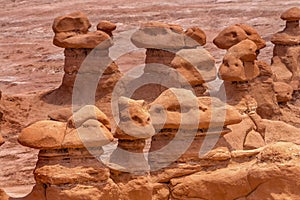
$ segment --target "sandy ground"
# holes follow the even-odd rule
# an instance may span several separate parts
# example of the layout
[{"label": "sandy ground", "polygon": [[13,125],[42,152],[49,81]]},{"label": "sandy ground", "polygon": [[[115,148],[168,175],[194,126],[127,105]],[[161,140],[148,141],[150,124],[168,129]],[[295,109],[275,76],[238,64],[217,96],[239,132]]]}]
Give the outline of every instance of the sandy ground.
[{"label": "sandy ground", "polygon": [[[227,26],[237,23],[245,23],[254,27],[267,42],[267,47],[261,51],[260,59],[270,63],[273,45],[269,42],[272,34],[284,28],[284,22],[279,17],[282,12],[293,6],[300,6],[299,0],[292,0],[286,1],[272,0],[217,0],[153,1],[143,0],[139,1],[127,0],[89,0],[85,1],[81,0],[66,1],[58,0],[0,0],[0,60],[0,88],[4,94],[0,104],[4,115],[4,119],[1,124],[1,132],[7,141],[0,149],[0,187],[11,193],[21,196],[29,192],[34,181],[32,174],[37,156],[37,151],[20,146],[16,140],[18,134],[23,127],[36,120],[45,119],[47,111],[57,107],[39,101],[37,95],[44,91],[53,89],[59,86],[63,73],[63,49],[56,47],[52,44],[53,33],[51,27],[54,17],[77,11],[81,11],[87,14],[94,28],[99,20],[110,20],[118,25],[115,35],[138,27],[142,22],[153,21],[159,21],[179,24],[186,28],[192,26],[199,26],[206,32],[208,41],[205,47],[215,58],[218,65],[222,59],[224,51],[216,48],[212,43],[214,37]],[[121,68],[126,69],[143,58],[136,58],[132,59],[126,59],[119,63]]]}]

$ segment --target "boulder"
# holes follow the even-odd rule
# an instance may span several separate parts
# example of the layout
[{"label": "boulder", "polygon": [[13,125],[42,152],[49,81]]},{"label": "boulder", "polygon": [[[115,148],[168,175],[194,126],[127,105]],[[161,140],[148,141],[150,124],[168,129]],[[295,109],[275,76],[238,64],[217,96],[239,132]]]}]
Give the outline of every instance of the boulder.
[{"label": "boulder", "polygon": [[210,97],[198,97],[194,96],[192,92],[188,90],[171,88],[163,92],[155,101],[150,104],[151,105],[150,112],[154,127],[162,127],[165,129],[179,129],[179,127],[185,129],[206,129],[214,127],[221,127],[232,124],[238,123],[242,120],[240,115],[236,109],[232,107],[227,105],[216,98]]},{"label": "boulder", "polygon": [[185,32],[185,35],[188,36],[188,37],[185,42],[188,43],[187,39],[188,40],[190,37],[191,41],[189,42],[196,42],[202,46],[204,46],[206,43],[206,35],[204,31],[198,27],[190,27],[192,28],[188,28]]},{"label": "boulder", "polygon": [[172,24],[168,24],[160,22],[149,22],[142,25],[139,30],[134,33],[131,38],[132,43],[139,48],[154,49],[169,49],[173,50],[178,49],[182,49],[186,47],[192,48],[206,44],[206,36],[204,32],[200,28],[196,27],[192,27],[188,29],[184,32],[181,26]]},{"label": "boulder", "polygon": [[98,30],[102,31],[106,33],[110,36],[112,37],[112,30],[113,32],[116,28],[117,27],[116,24],[113,23],[109,21],[103,20],[99,22],[97,26],[97,30]]},{"label": "boulder", "polygon": [[83,200],[81,199],[90,200],[97,200],[102,199],[104,200],[119,199],[119,190],[117,186],[112,180],[109,180],[105,182],[100,182],[100,183],[94,186],[90,185],[84,185],[78,184],[76,185],[68,184],[63,187],[52,185],[46,188],[46,199],[49,200]]},{"label": "boulder", "polygon": [[84,13],[80,12],[76,12],[68,14],[67,15],[55,18],[53,23],[52,28],[55,33],[68,32],[78,32],[82,34],[86,34],[91,26],[91,25],[87,17]]},{"label": "boulder", "polygon": [[18,142],[24,146],[25,146],[38,149],[60,149],[65,135],[66,125],[66,123],[54,121],[47,120],[43,120],[35,123],[27,127],[22,130],[18,137]]},{"label": "boulder", "polygon": [[72,109],[71,107],[69,108],[62,108],[57,110],[51,111],[48,115],[49,119],[52,120],[62,122],[67,122],[68,120],[72,115]]},{"label": "boulder", "polygon": [[53,41],[54,45],[55,45],[62,48],[85,48],[94,49],[92,48],[106,49],[112,46],[113,44],[111,37],[106,33],[98,30],[98,31],[93,32],[89,32],[85,34],[79,34],[71,32],[66,32],[56,33]]},{"label": "boulder", "polygon": [[64,148],[71,148],[98,147],[103,146],[108,144],[114,140],[114,138],[112,134],[109,129],[100,122],[94,119],[88,119],[88,120],[84,122],[81,126],[76,129],[74,129],[66,134],[62,144],[63,149]]},{"label": "boulder", "polygon": [[247,135],[245,139],[244,145],[244,149],[248,150],[255,149],[265,146],[265,144],[264,140],[261,135],[261,134],[256,131],[252,130],[247,134]]},{"label": "boulder", "polygon": [[215,61],[213,57],[211,56],[209,52],[202,48],[198,48],[196,49],[183,49],[177,52],[176,51],[176,55],[170,64],[172,68],[176,69],[176,70],[189,84],[193,86],[205,83],[206,82],[212,81],[216,79],[216,72]]},{"label": "boulder", "polygon": [[233,46],[246,39],[248,39],[252,41],[257,45],[257,49],[260,49],[266,46],[266,44],[264,40],[260,37],[256,30],[249,26],[244,24],[237,24],[224,29],[224,30],[219,33],[217,37],[213,40],[213,43],[219,48],[224,49],[228,49]]},{"label": "boulder", "polygon": [[282,20],[291,21],[299,21],[300,19],[300,8],[298,7],[295,7],[291,8],[282,13],[281,18]]},{"label": "boulder", "polygon": [[110,122],[110,121],[106,115],[94,105],[85,105],[85,106],[76,111],[68,120],[68,127],[73,128],[82,126],[83,123],[91,119],[96,120],[103,124],[106,128],[110,130],[111,129]]}]

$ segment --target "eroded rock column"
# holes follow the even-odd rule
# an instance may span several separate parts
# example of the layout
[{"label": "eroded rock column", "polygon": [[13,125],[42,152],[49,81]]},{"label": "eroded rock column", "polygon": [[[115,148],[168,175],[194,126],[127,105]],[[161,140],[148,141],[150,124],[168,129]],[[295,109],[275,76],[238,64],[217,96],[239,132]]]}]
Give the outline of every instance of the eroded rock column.
[{"label": "eroded rock column", "polygon": [[226,162],[230,157],[229,151],[230,147],[222,137],[226,134],[231,131],[226,127],[231,124],[236,124],[242,121],[240,114],[234,107],[230,106],[216,98],[208,97],[196,97],[190,90],[172,88],[163,92],[151,105],[150,114],[157,133],[152,137],[151,146],[149,152],[149,162],[153,181],[162,184],[161,187],[166,186],[170,179],[175,177],[199,171],[204,167],[212,166],[220,162]]},{"label": "eroded rock column", "polygon": [[[101,98],[112,92],[114,85],[121,76],[121,74],[116,64],[109,56],[109,49],[113,44],[112,38],[113,36],[112,31],[116,29],[116,25],[108,21],[101,21],[97,26],[97,30],[93,32],[89,31],[91,25],[86,15],[80,12],[76,12],[64,16],[58,17],[55,19],[52,27],[55,34],[53,44],[57,46],[65,49],[64,53],[65,57],[64,68],[65,73],[60,87],[56,90],[46,96],[46,100],[50,101],[50,102],[59,104],[70,103],[72,94],[75,90],[79,90],[83,93],[87,91],[91,93],[96,93],[96,99]],[[76,78],[82,82],[76,84],[75,89],[74,86]],[[96,91],[90,91],[94,86],[95,84],[97,87]],[[85,88],[81,87],[86,84]]]},{"label": "eroded rock column", "polygon": [[[142,25],[138,31],[134,33],[131,39],[135,46],[146,49],[146,56],[144,73],[141,79],[153,80],[155,83],[142,86],[140,89],[135,92],[134,99],[144,99],[151,102],[165,90],[170,87],[185,88],[189,87],[194,90],[196,95],[201,96],[206,90],[204,83],[216,79],[216,70],[214,64],[214,60],[210,54],[200,46],[206,45],[206,35],[200,28],[194,27],[187,29],[185,32],[182,27],[178,25],[169,24],[158,22],[150,22]],[[145,96],[145,94],[151,94],[151,96]]]},{"label": "eroded rock column", "polygon": [[299,90],[299,84],[300,76],[299,72],[300,64],[300,29],[299,25],[300,15],[300,7],[294,7],[281,14],[281,19],[286,21],[286,25],[285,29],[273,35],[271,41],[275,46],[273,51],[272,66],[272,70],[273,70],[277,80],[283,82],[288,83],[292,86],[294,90]]},{"label": "eroded rock column", "polygon": [[34,171],[34,176],[36,181],[36,185],[31,193],[25,199],[51,199],[55,200],[80,199],[118,199],[119,191],[117,187],[110,178],[110,171],[99,159],[103,152],[102,146],[110,143],[113,139],[110,129],[109,121],[104,113],[94,106],[85,106],[79,110],[65,122],[61,122],[48,120],[37,122],[22,130],[18,140],[22,145],[38,149],[40,150],[36,167]]}]

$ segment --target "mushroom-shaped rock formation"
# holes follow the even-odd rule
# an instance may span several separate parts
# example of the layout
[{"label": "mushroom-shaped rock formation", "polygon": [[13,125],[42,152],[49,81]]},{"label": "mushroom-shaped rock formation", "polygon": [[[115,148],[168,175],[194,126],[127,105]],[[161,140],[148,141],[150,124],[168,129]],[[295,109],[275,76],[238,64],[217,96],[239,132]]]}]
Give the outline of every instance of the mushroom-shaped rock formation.
[{"label": "mushroom-shaped rock formation", "polygon": [[[207,89],[202,85],[206,82],[213,81],[216,77],[216,73],[215,62],[212,56],[207,51],[199,47],[205,45],[206,41],[206,35],[199,27],[192,27],[184,31],[182,27],[178,25],[169,24],[158,22],[150,22],[144,24],[132,35],[131,40],[133,44],[139,48],[146,48],[146,60],[145,73],[159,76],[161,73],[161,80],[158,91],[152,96],[155,98],[145,100],[153,101],[157,96],[167,88],[174,87],[186,87],[191,86],[197,95],[202,95]],[[155,87],[146,85],[138,89],[142,91],[151,89],[154,94]],[[144,99],[144,97],[140,95],[134,95],[134,99]],[[168,85],[167,87],[164,83],[173,83],[173,86]],[[145,74],[142,79],[147,78]],[[137,91],[137,94],[143,93]],[[166,81],[165,77],[169,77]],[[174,75],[169,75],[173,73]]]},{"label": "mushroom-shaped rock formation", "polygon": [[[166,167],[167,163],[170,165],[176,161],[181,163],[189,161],[199,162],[201,159],[199,156],[200,149],[206,145],[204,141],[205,139],[216,144],[214,148],[221,147],[226,147],[226,143],[224,141],[223,135],[231,131],[225,127],[228,125],[239,123],[242,119],[239,113],[234,107],[230,106],[216,98],[208,97],[196,97],[190,90],[172,88],[163,92],[151,105],[150,113],[153,124],[157,132],[152,138],[149,156],[149,162],[152,170],[158,169],[162,167]],[[174,150],[166,150],[170,148]]]},{"label": "mushroom-shaped rock formation", "polygon": [[88,30],[91,26],[90,22],[85,14],[80,12],[75,12],[70,14],[63,16],[55,18],[52,28],[55,34],[53,42],[55,45],[64,48],[89,48],[93,49],[94,48],[101,43],[106,42],[103,44],[103,48],[106,49],[112,45],[112,41],[109,35],[102,31],[90,32]]},{"label": "mushroom-shaped rock formation", "polygon": [[[99,99],[111,92],[117,80],[122,76],[116,64],[109,56],[109,47],[113,46],[112,37],[112,31],[116,29],[116,25],[108,21],[101,21],[98,25],[96,31],[92,32],[88,31],[91,25],[86,15],[80,12],[76,12],[64,16],[58,17],[55,19],[52,27],[55,34],[53,42],[57,47],[65,48],[64,55],[65,55],[64,70],[65,73],[60,87],[49,94],[44,98],[52,103],[61,104],[70,103],[73,90],[76,78],[78,79],[75,90],[83,93],[87,91],[95,85],[97,86],[96,93],[96,98]],[[80,82],[85,81],[85,88]]]},{"label": "mushroom-shaped rock formation", "polygon": [[110,176],[109,169],[104,166],[98,158],[103,153],[102,146],[108,144],[114,139],[110,131],[110,125],[106,116],[95,106],[88,105],[83,107],[76,112],[65,122],[46,120],[37,122],[23,129],[19,136],[18,140],[22,145],[40,149],[37,165],[34,171],[36,185],[30,195],[26,198],[33,199],[32,195],[39,195],[45,199],[81,199],[80,191],[85,193],[88,200],[94,196],[101,199],[118,199],[119,192],[117,187],[109,177]]},{"label": "mushroom-shaped rock formation", "polygon": [[[219,77],[224,80],[224,85],[226,90],[227,100],[230,105],[234,105],[242,112],[247,111],[245,112],[253,111],[253,109],[249,110],[247,104],[251,104],[252,100],[256,101],[257,112],[263,117],[269,118],[279,114],[279,107],[277,103],[273,86],[273,74],[269,67],[266,63],[257,60],[258,51],[265,46],[265,42],[252,27],[244,24],[236,24],[238,25],[231,26],[225,29],[214,39],[214,43],[220,48],[227,49],[227,52],[219,69]],[[250,102],[247,103],[248,99]]]},{"label": "mushroom-shaped rock formation", "polygon": [[266,46],[266,42],[262,39],[255,29],[245,24],[237,24],[224,29],[224,30],[219,33],[217,37],[213,40],[213,43],[219,48],[224,49],[228,49],[233,46],[244,40],[248,39],[254,42],[257,46],[258,50],[263,48]]},{"label": "mushroom-shaped rock formation", "polygon": [[[284,80],[286,83],[290,83],[294,90],[298,90],[300,78],[299,72],[300,60],[300,28],[299,24],[300,16],[300,7],[294,7],[284,12],[281,16],[281,20],[282,19],[286,21],[286,26],[284,30],[277,33],[272,36],[271,42],[275,44],[273,52],[272,67],[275,74],[280,80]],[[285,71],[285,73],[281,72]]]},{"label": "mushroom-shaped rock formation", "polygon": [[118,138],[118,145],[117,149],[113,152],[110,158],[110,163],[115,170],[134,173],[143,173],[149,170],[148,164],[145,158],[143,150],[146,144],[146,140],[152,137],[155,133],[154,127],[153,127],[148,110],[148,105],[142,100],[133,100],[125,97],[121,97],[118,102],[119,112],[119,122],[114,137]]}]

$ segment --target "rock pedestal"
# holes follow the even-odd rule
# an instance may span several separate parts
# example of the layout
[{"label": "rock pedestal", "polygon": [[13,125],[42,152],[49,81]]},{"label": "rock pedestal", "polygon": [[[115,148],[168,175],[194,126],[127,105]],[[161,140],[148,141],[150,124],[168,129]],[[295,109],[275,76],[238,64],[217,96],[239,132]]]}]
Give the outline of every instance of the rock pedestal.
[{"label": "rock pedestal", "polygon": [[[216,71],[213,57],[205,50],[201,47],[206,43],[206,35],[200,28],[196,27],[189,28],[185,32],[180,25],[167,24],[159,22],[150,22],[142,25],[140,29],[132,35],[131,40],[136,47],[146,49],[146,56],[144,73],[141,79],[145,79],[150,80],[154,83],[143,86],[137,90],[133,96],[136,99],[144,99],[151,102],[165,90],[170,87],[185,88],[191,88],[195,91],[196,95],[202,95],[206,91],[206,87],[203,84],[216,78]],[[145,99],[143,95],[144,92],[153,94],[150,99]]]},{"label": "rock pedestal", "polygon": [[277,33],[273,35],[271,41],[275,46],[273,52],[272,65],[272,69],[278,81],[282,81],[288,83],[292,86],[294,90],[299,90],[299,81],[300,77],[299,73],[300,63],[300,28],[299,24],[300,16],[300,7],[294,7],[284,12],[281,16],[281,19],[286,21],[286,26],[284,30]]},{"label": "rock pedestal", "polygon": [[[204,154],[213,149],[224,148],[228,149],[226,142],[222,136],[231,131],[225,127],[231,124],[235,124],[241,122],[241,117],[236,109],[222,102],[218,99],[210,97],[196,97],[190,90],[172,88],[163,92],[155,101],[151,103],[151,107],[150,112],[153,124],[157,132],[152,138],[151,145],[149,152],[149,162],[151,169],[155,174],[159,174],[163,176],[161,171],[155,172],[155,171],[167,168],[174,168],[185,165],[189,163],[197,163],[194,167],[206,163]],[[193,170],[188,168],[182,171]],[[220,160],[225,160],[228,158],[220,158]]]},{"label": "rock pedestal", "polygon": [[112,92],[114,85],[121,76],[121,74],[116,64],[109,56],[109,47],[113,46],[112,36],[113,38],[112,31],[116,29],[116,25],[107,21],[101,21],[97,26],[97,30],[93,32],[88,31],[91,25],[87,17],[82,12],[75,12],[55,19],[52,27],[55,34],[52,44],[65,49],[64,53],[65,57],[64,68],[64,74],[61,86],[46,96],[46,100],[59,104],[70,103],[73,92],[76,90],[80,91],[81,93],[88,92],[96,95],[96,99],[101,98]]},{"label": "rock pedestal", "polygon": [[110,175],[109,169],[100,162],[99,158],[103,152],[102,146],[109,143],[113,140],[108,119],[99,109],[93,106],[85,106],[76,112],[73,116],[69,118],[67,122],[62,122],[47,120],[37,122],[22,130],[18,140],[22,145],[38,149],[40,149],[38,160],[34,173],[36,185],[31,193],[25,199],[33,199],[39,197],[39,199],[71,199],[95,199],[96,196],[99,199],[117,199],[119,194],[117,187],[109,177]]},{"label": "rock pedestal", "polygon": [[[261,48],[265,47],[265,42],[253,28],[243,24],[238,24],[229,27],[224,30],[214,39],[214,43],[220,48],[227,49],[227,52],[223,59],[223,62],[219,70],[219,76],[224,82],[227,98],[227,102],[231,105],[237,106],[238,109],[242,112],[249,112],[247,104],[254,104],[250,101],[256,101],[257,113],[265,118],[270,118],[279,114],[279,108],[274,91],[273,76],[270,66],[263,62],[257,60],[257,56]],[[249,103],[246,102],[250,99]]]},{"label": "rock pedestal", "polygon": [[119,122],[114,137],[118,139],[118,145],[116,150],[112,154],[110,158],[110,163],[115,170],[115,171],[128,172],[134,174],[147,173],[149,170],[148,164],[145,158],[144,152],[144,148],[146,143],[146,139],[151,138],[155,133],[150,116],[148,111],[147,104],[142,100],[133,100],[125,97],[121,97],[118,102],[119,112]]}]

